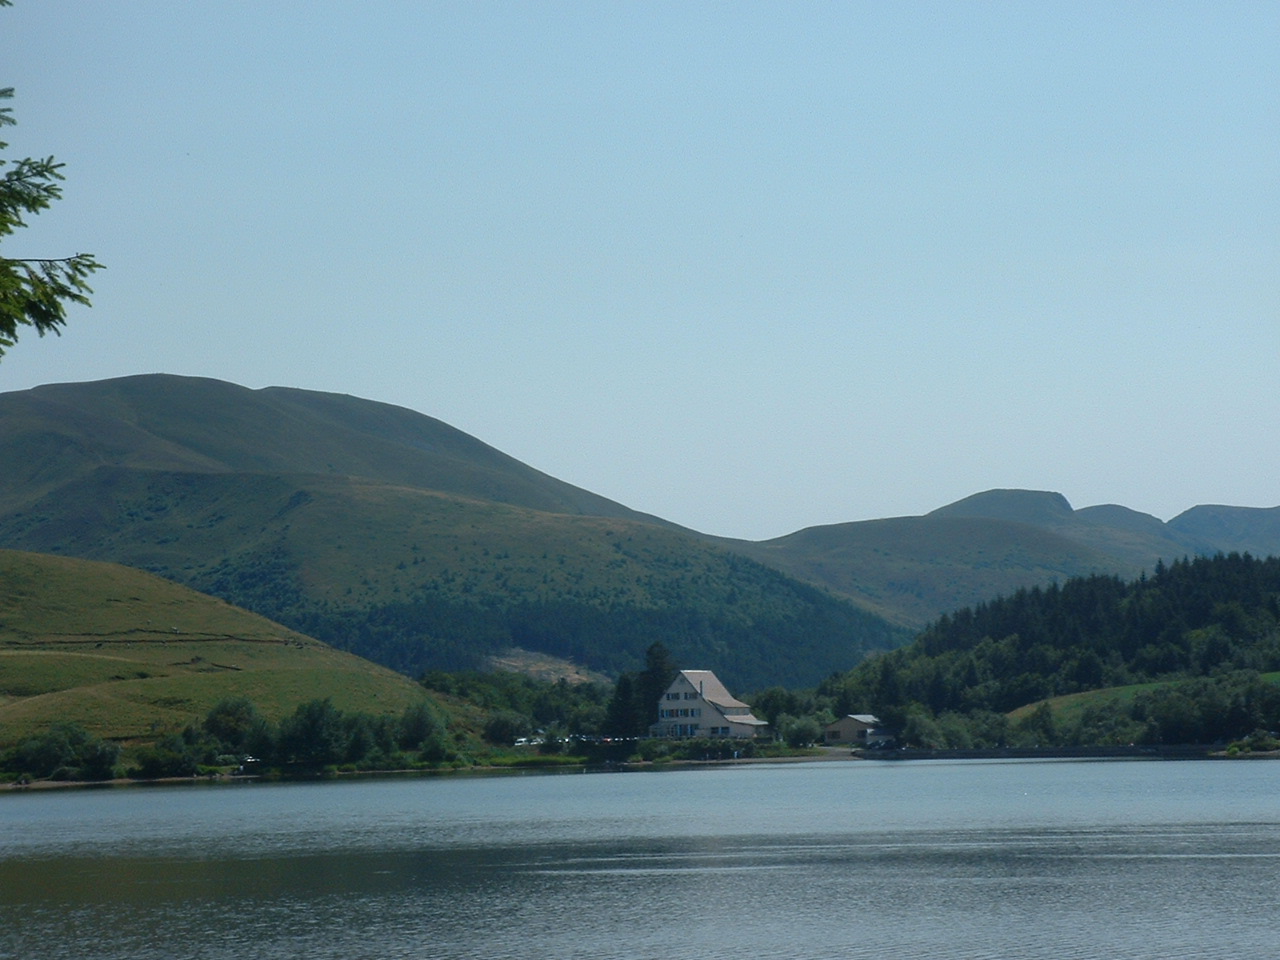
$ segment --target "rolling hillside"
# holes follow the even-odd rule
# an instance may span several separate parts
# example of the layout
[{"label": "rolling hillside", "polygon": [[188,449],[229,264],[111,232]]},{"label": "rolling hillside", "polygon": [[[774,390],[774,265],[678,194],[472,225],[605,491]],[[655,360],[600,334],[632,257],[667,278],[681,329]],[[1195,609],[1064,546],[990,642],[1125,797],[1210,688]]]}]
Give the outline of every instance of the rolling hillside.
[{"label": "rolling hillside", "polygon": [[340,709],[393,714],[430,697],[408,678],[286,629],[259,616],[152,575],[119,565],[0,549],[0,746],[61,721],[76,722],[94,735],[117,740],[153,739],[199,719],[223,697],[248,697],[269,718],[276,721],[306,701],[329,696]]},{"label": "rolling hillside", "polygon": [[251,391],[216,382],[170,377],[141,377],[0,395],[0,452],[25,464],[3,484],[0,545],[114,561],[151,570],[408,673],[474,667],[511,646],[551,654],[609,674],[636,668],[649,644],[660,639],[685,660],[710,667],[738,686],[811,682],[905,639],[904,633],[856,606],[686,531],[547,477],[429,418],[369,401],[289,390]]},{"label": "rolling hillside", "polygon": [[146,375],[98,382],[49,385],[0,395],[0,461],[14,466],[0,475],[0,508],[12,509],[88,476],[102,466],[173,473],[290,474],[362,478],[561,514],[618,517],[664,522],[547,476],[441,422],[402,408],[348,396],[276,387],[256,391],[215,380],[164,375]]},{"label": "rolling hillside", "polygon": [[907,628],[918,629],[942,613],[1031,586],[1097,571],[1128,570],[1128,566],[1111,556],[1049,530],[1003,519],[931,515],[812,527],[784,537],[756,544],[735,544],[737,550],[799,578],[822,585]]},{"label": "rolling hillside", "polygon": [[1168,522],[1113,504],[1074,509],[1060,493],[1019,490],[992,490],[962,499],[926,515],[814,527],[783,537],[758,543],[733,542],[732,547],[767,564],[848,597],[900,625],[916,631],[943,614],[1021,589],[1096,573],[1133,577],[1154,569],[1157,562],[1217,553],[1248,552],[1261,557],[1280,554],[1280,508],[1195,507]]},{"label": "rolling hillside", "polygon": [[896,646],[941,614],[1018,590],[1094,573],[1130,577],[1182,556],[1246,550],[1258,555],[1280,553],[1280,510],[1196,506],[1168,523],[1114,504],[1075,510],[1059,493],[989,490],[921,516],[814,527],[759,544],[706,537],[547,476],[428,416],[359,398],[283,388],[252,390],[212,380],[152,375],[0,393],[0,546],[127,563],[169,577],[406,672],[474,667],[512,647],[557,656],[611,675],[639,667],[648,644],[661,639],[681,661],[716,669],[733,686],[804,685],[857,663],[867,652]]}]

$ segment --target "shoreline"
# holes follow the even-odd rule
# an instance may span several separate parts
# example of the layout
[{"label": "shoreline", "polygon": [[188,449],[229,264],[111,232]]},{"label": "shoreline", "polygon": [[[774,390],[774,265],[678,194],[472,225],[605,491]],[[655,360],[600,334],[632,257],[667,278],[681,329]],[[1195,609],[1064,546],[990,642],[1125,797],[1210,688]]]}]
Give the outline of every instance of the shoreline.
[{"label": "shoreline", "polygon": [[1010,748],[928,750],[915,747],[889,751],[859,751],[846,747],[822,747],[820,753],[788,756],[724,759],[620,762],[603,764],[569,763],[550,766],[534,764],[484,765],[452,769],[410,769],[322,772],[277,776],[257,774],[226,774],[148,779],[121,778],[104,781],[61,781],[39,780],[28,783],[0,783],[0,793],[70,789],[99,789],[142,786],[211,785],[268,782],[278,783],[384,777],[521,774],[596,770],[637,771],[688,767],[872,761],[895,762],[933,760],[1280,760],[1280,751],[1248,752],[1231,756],[1216,746],[1189,745],[1140,747],[1127,745],[1110,747]]}]

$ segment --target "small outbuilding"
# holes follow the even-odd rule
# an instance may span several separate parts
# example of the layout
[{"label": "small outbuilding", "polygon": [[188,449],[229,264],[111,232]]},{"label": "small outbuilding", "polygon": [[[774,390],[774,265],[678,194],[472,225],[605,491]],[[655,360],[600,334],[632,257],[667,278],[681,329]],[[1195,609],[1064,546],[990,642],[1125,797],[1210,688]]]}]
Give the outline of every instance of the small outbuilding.
[{"label": "small outbuilding", "polygon": [[841,744],[850,744],[862,746],[869,746],[888,743],[893,739],[891,732],[884,728],[881,722],[876,716],[867,714],[847,715],[824,727],[824,743],[832,745]]}]

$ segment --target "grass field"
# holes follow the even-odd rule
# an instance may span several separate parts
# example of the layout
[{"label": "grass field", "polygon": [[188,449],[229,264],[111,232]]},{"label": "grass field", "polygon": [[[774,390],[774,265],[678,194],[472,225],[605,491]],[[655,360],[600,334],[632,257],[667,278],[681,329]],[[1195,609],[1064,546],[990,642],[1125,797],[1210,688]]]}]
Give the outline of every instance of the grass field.
[{"label": "grass field", "polygon": [[[1055,719],[1060,722],[1076,722],[1087,708],[1117,705],[1125,708],[1129,707],[1140,694],[1162,688],[1192,682],[1185,680],[1166,680],[1099,689],[1060,696],[1045,701],[1053,712]],[[1011,719],[1018,720],[1030,714],[1041,702],[1023,705],[1009,714]],[[1261,674],[1263,679],[1280,686],[1280,672]]]},{"label": "grass field", "polygon": [[116,565],[0,550],[0,745],[11,743],[61,720],[78,723],[94,734],[121,741],[150,740],[201,718],[220,698],[246,696],[270,719],[279,719],[309,699],[329,697],[339,709],[394,714],[430,695],[408,678],[288,630],[265,619],[151,575]]}]

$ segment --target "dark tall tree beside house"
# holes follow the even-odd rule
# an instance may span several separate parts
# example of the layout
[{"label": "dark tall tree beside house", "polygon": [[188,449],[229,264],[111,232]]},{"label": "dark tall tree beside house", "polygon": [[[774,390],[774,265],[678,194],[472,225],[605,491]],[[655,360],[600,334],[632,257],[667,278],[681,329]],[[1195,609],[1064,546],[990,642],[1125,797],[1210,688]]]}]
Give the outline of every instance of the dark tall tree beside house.
[{"label": "dark tall tree beside house", "polygon": [[608,736],[622,738],[642,736],[647,726],[636,695],[636,673],[622,673],[615,686],[613,695],[606,709],[604,731]]},{"label": "dark tall tree beside house", "polygon": [[[41,336],[49,332],[58,333],[66,318],[66,306],[71,303],[90,305],[88,277],[103,266],[91,254],[77,253],[70,256],[16,257],[0,256],[0,356],[17,342],[19,327],[31,327]],[[61,197],[62,165],[50,156],[44,159],[26,158],[14,161],[0,161],[0,167],[7,167],[0,178],[0,241],[26,224],[24,217],[40,213]],[[0,127],[15,124],[11,107],[0,107]],[[7,100],[13,97],[13,88],[0,88],[0,99]],[[0,140],[0,151],[6,150],[9,144]],[[9,6],[7,0],[0,0],[0,6]]]},{"label": "dark tall tree beside house", "polygon": [[645,728],[657,721],[658,701],[679,673],[679,667],[666,646],[660,642],[655,642],[646,650],[646,666],[639,676],[636,686],[636,694],[645,722]]},{"label": "dark tall tree beside house", "polygon": [[293,714],[285,718],[280,724],[279,747],[282,756],[289,761],[312,765],[339,763],[345,759],[346,738],[342,714],[329,699],[316,699],[299,705]]},{"label": "dark tall tree beside house", "polygon": [[659,642],[650,644],[644,655],[644,669],[637,678],[635,687],[636,703],[636,712],[644,720],[644,733],[649,733],[649,723],[658,723],[658,701],[679,672],[680,668],[665,645]]},{"label": "dark tall tree beside house", "polygon": [[647,734],[649,726],[657,721],[658,700],[678,674],[679,668],[664,644],[655,641],[646,651],[646,665],[643,671],[622,674],[619,678],[612,698],[606,710],[605,734],[615,737],[640,737]]}]

